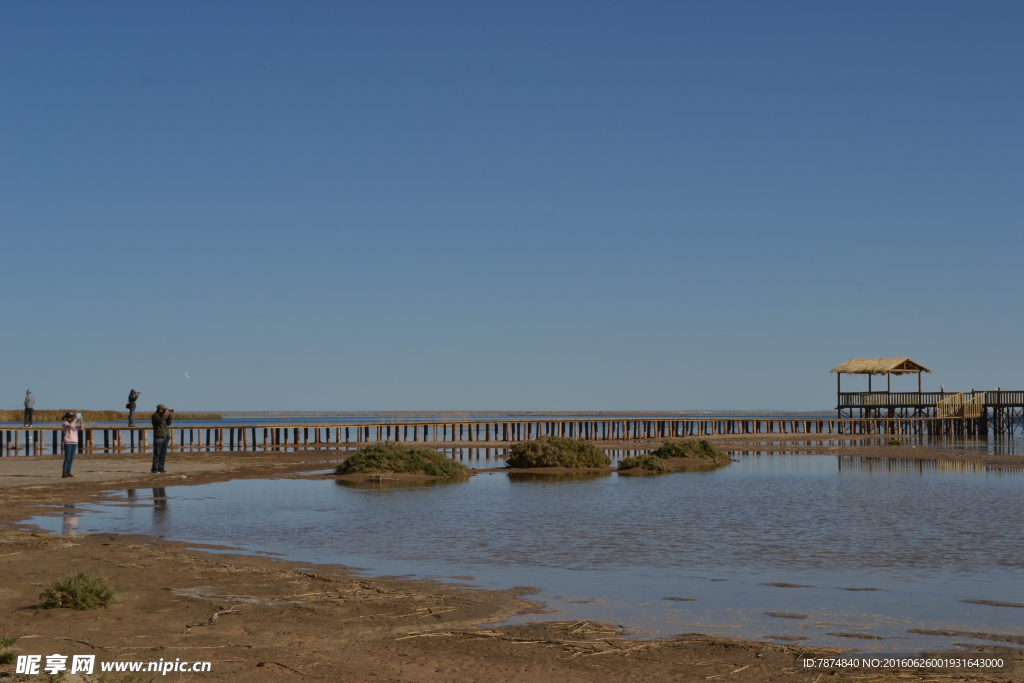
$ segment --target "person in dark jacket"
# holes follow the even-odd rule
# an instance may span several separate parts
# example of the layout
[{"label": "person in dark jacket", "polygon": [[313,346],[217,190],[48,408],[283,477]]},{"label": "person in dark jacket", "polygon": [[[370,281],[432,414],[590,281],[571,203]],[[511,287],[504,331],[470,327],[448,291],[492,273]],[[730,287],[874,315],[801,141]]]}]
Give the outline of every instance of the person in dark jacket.
[{"label": "person in dark jacket", "polygon": [[165,461],[170,441],[171,434],[170,429],[172,422],[174,411],[168,410],[164,404],[159,404],[156,411],[151,418],[154,434],[153,450],[154,450],[151,473],[165,473]]},{"label": "person in dark jacket", "polygon": [[129,412],[128,419],[128,427],[134,427],[134,416],[136,408],[136,402],[141,393],[131,388],[126,406]]},{"label": "person in dark jacket", "polygon": [[35,397],[30,390],[27,389],[24,401],[24,426],[28,427],[33,426],[33,417],[35,401]]}]

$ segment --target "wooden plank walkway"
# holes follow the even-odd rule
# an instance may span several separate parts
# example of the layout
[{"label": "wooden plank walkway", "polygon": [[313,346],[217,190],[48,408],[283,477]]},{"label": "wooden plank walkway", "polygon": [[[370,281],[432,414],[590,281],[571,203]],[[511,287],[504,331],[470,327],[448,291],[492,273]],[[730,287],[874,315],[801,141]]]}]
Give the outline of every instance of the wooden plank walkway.
[{"label": "wooden plank walkway", "polygon": [[[753,435],[776,436],[809,435],[854,436],[874,435],[909,436],[981,436],[981,420],[966,418],[783,418],[738,416],[731,418],[590,418],[547,420],[525,419],[466,421],[426,421],[365,424],[353,423],[238,425],[227,424],[173,427],[171,449],[180,451],[303,450],[350,448],[378,441],[416,442],[432,446],[501,445],[548,436],[563,436],[610,442],[649,441],[664,439],[728,435]],[[0,456],[58,454],[62,452],[60,427],[13,427],[0,427]],[[136,452],[148,449],[152,442],[152,429],[102,426],[87,427],[82,436],[83,452]]]}]

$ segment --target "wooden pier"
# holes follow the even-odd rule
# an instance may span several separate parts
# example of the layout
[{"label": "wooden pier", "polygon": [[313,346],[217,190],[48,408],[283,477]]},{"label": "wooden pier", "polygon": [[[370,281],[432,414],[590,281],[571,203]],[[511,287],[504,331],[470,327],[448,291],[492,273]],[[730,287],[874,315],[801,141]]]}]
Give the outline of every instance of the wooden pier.
[{"label": "wooden pier", "polygon": [[[771,438],[801,436],[904,436],[972,438],[1014,434],[1019,427],[1024,432],[1024,391],[923,392],[921,376],[932,371],[906,357],[852,360],[830,371],[837,374],[837,413],[835,417],[785,417],[769,415],[744,415],[708,417],[681,417],[672,414],[617,417],[600,414],[545,418],[455,420],[411,420],[406,422],[233,425],[226,423],[172,427],[172,451],[244,451],[352,449],[368,443],[385,441],[416,442],[439,448],[495,447],[545,436],[566,436],[616,444],[719,435],[760,435]],[[106,425],[85,426],[79,447],[82,453],[142,452],[151,448],[151,428]],[[43,427],[0,426],[0,456],[61,454],[62,449],[60,424]],[[842,374],[867,375],[868,392],[842,392]],[[893,375],[917,374],[918,392],[891,392]],[[886,391],[872,391],[871,378],[876,375],[886,375]]]},{"label": "wooden pier", "polygon": [[[979,435],[1012,435],[1019,429],[1024,432],[1024,391],[991,390],[962,392],[939,391],[928,392],[922,391],[922,374],[933,371],[906,357],[852,359],[829,371],[837,375],[837,418],[903,418],[976,420],[970,431]],[[891,392],[893,376],[917,374],[917,392]],[[842,387],[843,374],[867,376],[867,392],[843,392]],[[886,391],[872,390],[872,376],[886,376]]]},{"label": "wooden pier", "polygon": [[[226,424],[172,427],[172,449],[176,451],[234,451],[307,450],[351,448],[378,441],[416,442],[437,448],[511,444],[544,436],[566,436],[602,442],[650,442],[664,439],[726,435],[760,435],[771,438],[801,436],[886,436],[983,437],[981,418],[951,417],[790,418],[766,416],[746,416],[703,418],[654,417],[636,418],[593,418],[582,416],[571,419],[522,419],[459,421],[412,421],[408,422],[238,425]],[[126,453],[147,451],[152,443],[152,429],[87,425],[81,436],[80,451],[87,453]],[[62,454],[60,426],[32,427],[0,427],[0,456]]]}]

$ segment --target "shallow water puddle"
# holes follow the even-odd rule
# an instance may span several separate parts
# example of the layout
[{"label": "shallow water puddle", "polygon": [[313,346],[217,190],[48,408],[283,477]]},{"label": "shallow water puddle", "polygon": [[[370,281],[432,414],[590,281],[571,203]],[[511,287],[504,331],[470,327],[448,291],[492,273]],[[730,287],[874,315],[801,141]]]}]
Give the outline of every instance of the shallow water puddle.
[{"label": "shallow water puddle", "polygon": [[482,587],[538,586],[546,607],[561,610],[554,618],[610,621],[649,635],[698,632],[898,653],[965,642],[1006,645],[1024,638],[1019,606],[1024,604],[1024,533],[1017,521],[1024,512],[1024,472],[941,468],[920,462],[803,455],[749,455],[720,470],[644,477],[598,476],[558,478],[485,473],[463,482],[412,486],[344,486],[332,480],[248,480],[127,492],[109,502],[84,504],[30,521],[52,531],[73,534],[93,531],[150,534],[198,544],[240,546],[250,553],[273,553],[302,562],[346,564],[370,574],[411,575],[451,582],[470,580]]}]

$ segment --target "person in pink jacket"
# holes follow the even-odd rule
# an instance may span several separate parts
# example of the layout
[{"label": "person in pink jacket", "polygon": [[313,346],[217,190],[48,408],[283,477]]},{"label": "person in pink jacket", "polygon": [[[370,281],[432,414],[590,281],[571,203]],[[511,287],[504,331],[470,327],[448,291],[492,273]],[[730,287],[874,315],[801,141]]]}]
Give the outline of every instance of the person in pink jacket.
[{"label": "person in pink jacket", "polygon": [[63,417],[62,428],[63,436],[64,458],[63,471],[62,478],[69,478],[74,476],[71,473],[72,464],[79,444],[79,428],[78,419],[75,413],[71,412],[67,412]]}]

